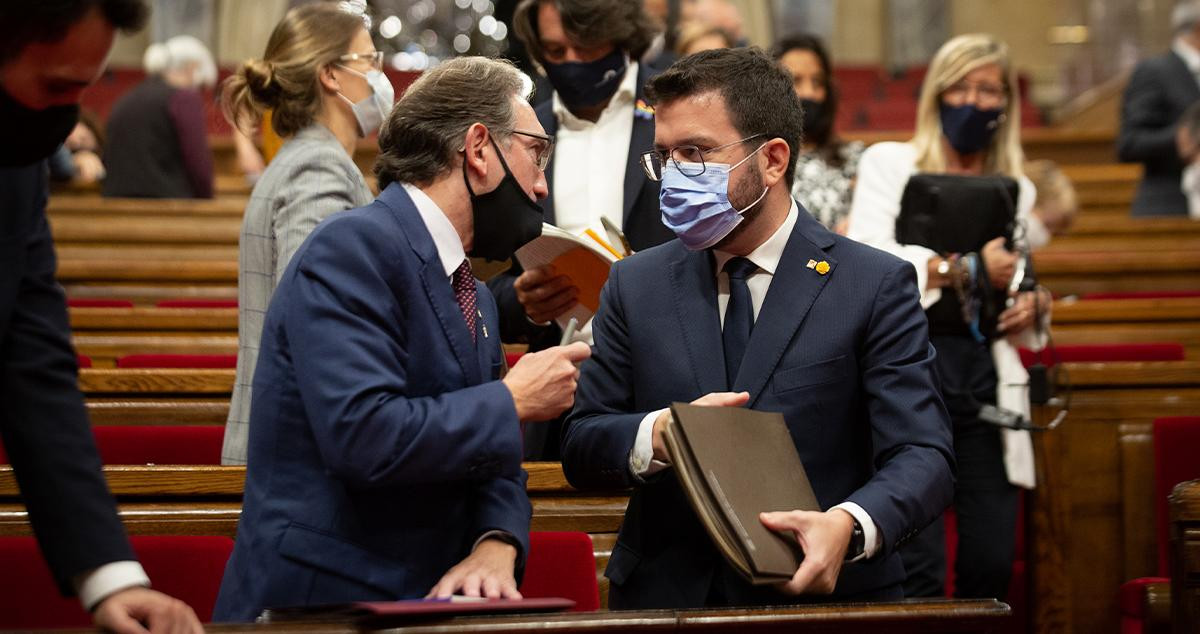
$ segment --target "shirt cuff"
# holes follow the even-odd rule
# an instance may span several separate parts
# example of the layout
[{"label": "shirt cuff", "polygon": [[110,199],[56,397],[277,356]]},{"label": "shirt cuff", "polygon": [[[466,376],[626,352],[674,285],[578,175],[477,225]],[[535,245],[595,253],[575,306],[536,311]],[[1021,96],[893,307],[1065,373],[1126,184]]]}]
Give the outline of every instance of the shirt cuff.
[{"label": "shirt cuff", "polygon": [[656,419],[664,412],[669,412],[668,407],[648,413],[643,419],[638,429],[634,446],[630,454],[629,463],[631,472],[639,481],[670,466],[670,463],[654,459],[653,454],[653,429]]},{"label": "shirt cuff", "polygon": [[102,601],[109,596],[121,590],[136,586],[149,587],[150,581],[143,568],[138,561],[118,561],[102,565],[90,571],[75,576],[73,582],[78,596],[85,610],[90,612]]},{"label": "shirt cuff", "polygon": [[491,530],[486,532],[477,539],[472,548],[472,552],[484,541],[488,539],[495,539],[514,546],[519,553],[521,550],[521,545],[519,540],[513,535],[506,531],[500,530]]},{"label": "shirt cuff", "polygon": [[853,502],[845,502],[835,506],[831,509],[842,509],[851,515],[859,524],[863,531],[864,543],[864,552],[850,561],[857,561],[873,557],[881,548],[882,537],[871,517],[861,506]]}]

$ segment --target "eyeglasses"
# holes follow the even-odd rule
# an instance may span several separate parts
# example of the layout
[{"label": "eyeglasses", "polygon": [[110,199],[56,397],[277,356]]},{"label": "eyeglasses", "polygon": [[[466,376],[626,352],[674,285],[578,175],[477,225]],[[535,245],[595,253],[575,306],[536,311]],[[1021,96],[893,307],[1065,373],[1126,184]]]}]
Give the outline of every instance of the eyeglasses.
[{"label": "eyeglasses", "polygon": [[694,145],[684,145],[676,146],[667,151],[661,150],[653,150],[645,152],[641,155],[641,165],[648,178],[656,182],[661,181],[663,177],[662,170],[669,158],[682,174],[689,177],[695,177],[703,174],[705,170],[703,155],[749,141],[766,135],[760,132],[740,140],[703,150]]},{"label": "eyeglasses", "polygon": [[508,133],[524,136],[535,140],[530,147],[533,153],[533,158],[539,169],[544,171],[548,165],[555,145],[555,137],[544,134],[513,129],[507,129]]},{"label": "eyeglasses", "polygon": [[972,92],[975,94],[975,104],[985,108],[993,108],[1005,105],[1008,99],[1008,92],[1005,86],[991,83],[972,83],[964,81],[959,81],[946,88],[942,93],[942,97],[949,105],[956,106],[966,103]]},{"label": "eyeglasses", "polygon": [[380,51],[376,51],[372,53],[351,53],[340,56],[337,60],[345,62],[350,61],[367,60],[374,69],[382,69],[384,57],[384,52]]}]

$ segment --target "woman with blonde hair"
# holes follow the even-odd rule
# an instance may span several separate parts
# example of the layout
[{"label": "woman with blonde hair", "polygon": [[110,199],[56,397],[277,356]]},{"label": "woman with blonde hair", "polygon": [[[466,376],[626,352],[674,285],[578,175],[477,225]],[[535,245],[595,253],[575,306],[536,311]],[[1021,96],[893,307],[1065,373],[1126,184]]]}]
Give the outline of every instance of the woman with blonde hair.
[{"label": "woman with blonde hair", "polygon": [[394,89],[381,71],[382,54],[376,51],[361,13],[349,12],[331,3],[313,3],[291,9],[273,31],[262,58],[248,60],[223,86],[222,106],[227,118],[244,132],[249,132],[269,108],[272,129],[286,140],[253,188],[244,218],[239,247],[239,349],[235,387],[225,430],[222,463],[245,464],[253,378],[264,315],[273,292],[295,251],[321,220],[332,213],[369,204],[373,196],[352,157],[359,138],[375,132],[391,110]]},{"label": "woman with blonde hair", "polygon": [[[1018,84],[1006,45],[991,35],[971,34],[950,39],[933,58],[921,91],[915,136],[906,143],[880,143],[867,149],[862,157],[850,212],[848,237],[883,249],[912,263],[930,323],[930,341],[936,349],[943,396],[952,419],[957,465],[955,500],[958,540],[955,595],[963,597],[1006,597],[1014,552],[1018,493],[1015,484],[1032,487],[1031,472],[1017,472],[1005,459],[1011,441],[1007,432],[980,419],[984,404],[1029,410],[1026,392],[1018,393],[1025,407],[1013,403],[1011,392],[999,391],[1010,381],[998,382],[993,345],[1017,334],[1029,332],[1035,317],[1035,293],[1016,293],[984,334],[964,321],[960,297],[965,286],[980,297],[999,298],[1002,306],[1018,263],[1018,255],[1006,249],[1004,236],[992,239],[975,253],[956,254],[938,253],[922,245],[898,243],[895,232],[902,196],[909,179],[918,172],[1010,177],[1019,183],[1016,212],[1019,225],[1027,220],[1036,195],[1032,183],[1023,175]],[[900,549],[908,576],[905,585],[906,596],[939,596],[944,593],[945,573],[944,530],[940,519]]]}]

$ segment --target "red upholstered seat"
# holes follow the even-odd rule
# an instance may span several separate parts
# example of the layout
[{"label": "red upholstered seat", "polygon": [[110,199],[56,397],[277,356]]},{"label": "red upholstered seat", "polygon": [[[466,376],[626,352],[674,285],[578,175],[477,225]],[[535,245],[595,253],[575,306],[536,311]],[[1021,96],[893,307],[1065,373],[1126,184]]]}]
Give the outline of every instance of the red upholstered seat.
[{"label": "red upholstered seat", "polygon": [[176,464],[219,465],[224,432],[224,425],[185,426],[181,425],[149,426],[135,425],[114,425],[110,426],[97,426],[93,428],[99,453],[104,464]]},{"label": "red upholstered seat", "polygon": [[92,368],[93,364],[92,360],[89,356],[85,355],[77,355],[77,363],[80,368]]},{"label": "red upholstered seat", "polygon": [[133,302],[128,300],[116,299],[80,298],[70,298],[66,301],[69,307],[78,308],[134,308]]},{"label": "red upholstered seat", "polygon": [[1156,343],[1062,345],[1041,350],[1039,355],[1025,348],[1019,350],[1023,364],[1028,367],[1038,360],[1044,365],[1053,365],[1057,362],[1067,363],[1072,362],[1164,361],[1185,361],[1186,350],[1182,344],[1170,342]]},{"label": "red upholstered seat", "polygon": [[162,300],[155,305],[160,308],[238,308],[238,301],[235,299],[179,299],[175,300]]},{"label": "red upholstered seat", "polygon": [[1080,300],[1141,299],[1161,299],[1195,297],[1200,297],[1200,290],[1187,290],[1183,291],[1137,291],[1115,292],[1103,292],[1087,293],[1080,296]]},{"label": "red upholstered seat", "polygon": [[511,368],[515,365],[518,360],[523,356],[524,352],[506,352],[505,355],[507,367]]},{"label": "red upholstered seat", "polygon": [[560,597],[573,600],[576,604],[572,611],[594,611],[599,609],[599,596],[596,567],[592,542],[589,536],[582,532],[531,532],[530,537],[530,550],[527,560],[523,582],[520,587],[521,594],[528,598]]},{"label": "red upholstered seat", "polygon": [[[83,610],[77,599],[61,597],[34,539],[30,537],[2,537],[0,541],[0,560],[3,564],[3,572],[0,576],[0,629],[88,627],[91,622],[90,616]],[[136,553],[156,589],[186,602],[193,608],[202,621],[209,621],[226,564],[233,547],[233,540],[222,536],[135,536],[131,540]]]},{"label": "red upholstered seat", "polygon": [[1169,516],[1167,498],[1174,486],[1180,482],[1200,478],[1200,460],[1195,459],[1200,453],[1200,416],[1159,418],[1154,421],[1153,434],[1155,461],[1155,473],[1154,496],[1156,511],[1156,533],[1158,545],[1158,576],[1137,578],[1124,583],[1120,589],[1119,598],[1122,634],[1139,634],[1148,631],[1146,604],[1146,587],[1153,583],[1169,583]]},{"label": "red upholstered seat", "polygon": [[195,355],[179,354],[134,354],[116,358],[116,368],[156,368],[227,369],[236,368],[236,355],[211,355],[199,354]]}]

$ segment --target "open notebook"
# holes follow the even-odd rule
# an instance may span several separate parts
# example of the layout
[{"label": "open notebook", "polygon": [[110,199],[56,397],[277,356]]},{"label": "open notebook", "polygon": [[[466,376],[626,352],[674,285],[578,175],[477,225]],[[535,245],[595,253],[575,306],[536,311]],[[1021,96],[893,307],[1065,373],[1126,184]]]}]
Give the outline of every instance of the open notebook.
[{"label": "open notebook", "polygon": [[565,327],[573,316],[580,325],[587,323],[598,308],[601,289],[607,280],[611,265],[626,255],[619,241],[615,247],[610,235],[602,235],[590,229],[580,236],[574,235],[556,226],[543,223],[542,235],[519,249],[515,255],[525,271],[548,264],[553,265],[558,273],[568,276],[579,290],[578,305],[557,318],[559,325]]}]

